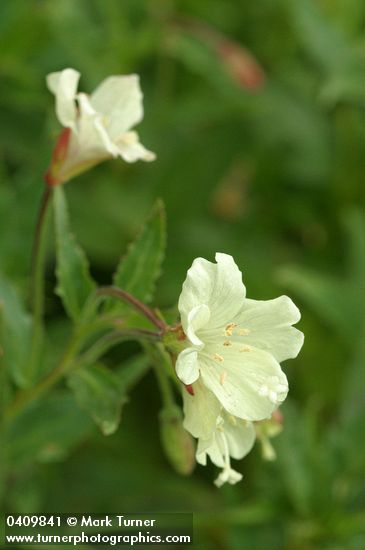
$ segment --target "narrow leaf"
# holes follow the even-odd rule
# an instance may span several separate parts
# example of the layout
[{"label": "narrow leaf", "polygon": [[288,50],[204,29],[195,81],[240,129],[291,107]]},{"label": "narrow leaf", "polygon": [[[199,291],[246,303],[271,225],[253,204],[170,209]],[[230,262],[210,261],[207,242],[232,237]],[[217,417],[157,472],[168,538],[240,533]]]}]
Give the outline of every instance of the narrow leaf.
[{"label": "narrow leaf", "polygon": [[115,432],[118,427],[120,421],[122,405],[127,401],[126,397],[121,387],[118,379],[112,372],[102,365],[92,365],[94,366],[83,367],[78,369],[69,376],[68,382],[80,407],[87,411],[100,428],[104,435],[109,435]]},{"label": "narrow leaf", "polygon": [[164,207],[162,201],[157,201],[154,207],[150,218],[135,241],[130,246],[126,255],[120,262],[113,279],[113,284],[127,291],[139,299],[144,302],[150,302],[153,298],[156,281],[160,274],[165,251],[166,240],[165,217]]},{"label": "narrow leaf", "polygon": [[0,355],[2,363],[11,376],[13,380],[18,386],[23,387],[27,385],[26,367],[29,357],[29,353],[31,337],[31,320],[15,290],[10,283],[0,276],[0,336],[1,346]]},{"label": "narrow leaf", "polygon": [[95,284],[90,275],[89,270],[88,262],[85,254],[79,246],[70,230],[69,218],[65,196],[62,186],[55,187],[54,197],[57,266],[56,273],[58,282],[56,292],[61,298],[68,314],[75,322],[79,317],[86,300],[89,295],[95,288]]}]

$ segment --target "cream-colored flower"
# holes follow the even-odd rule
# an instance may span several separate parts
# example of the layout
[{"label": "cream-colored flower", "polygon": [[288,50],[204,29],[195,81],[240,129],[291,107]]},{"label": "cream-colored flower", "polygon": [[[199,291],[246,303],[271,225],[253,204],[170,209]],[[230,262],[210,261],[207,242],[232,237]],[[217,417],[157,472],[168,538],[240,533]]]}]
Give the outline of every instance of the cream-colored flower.
[{"label": "cream-colored flower", "polygon": [[185,388],[183,392],[184,410],[185,417],[183,427],[198,439],[196,459],[199,464],[206,465],[208,456],[214,464],[223,469],[214,483],[219,487],[226,482],[234,484],[242,479],[242,475],[231,467],[230,458],[241,459],[249,453],[253,446],[255,439],[255,431],[253,423],[232,416],[225,411],[213,393],[199,379],[192,386],[190,394]]},{"label": "cream-colored flower", "polygon": [[94,165],[107,159],[120,156],[127,162],[134,162],[140,159],[150,161],[155,159],[155,154],[149,151],[141,144],[137,132],[130,130],[143,119],[142,95],[138,75],[120,76],[110,76],[103,81],[90,96],[84,93],[77,93],[78,82],[81,74],[70,67],[60,72],[51,73],[47,77],[47,85],[51,92],[55,95],[57,116],[64,129],[56,146],[51,165],[46,177],[47,182],[51,185],[56,185],[64,182]]},{"label": "cream-colored flower", "polygon": [[176,365],[176,373],[184,384],[189,385],[201,378],[202,382],[216,397],[227,413],[245,420],[256,421],[268,418],[285,398],[288,391],[287,379],[278,362],[298,355],[303,343],[303,334],[291,326],[300,319],[299,310],[286,295],[266,302],[247,299],[241,273],[230,255],[217,253],[215,264],[201,258],[196,259],[189,270],[179,300],[179,308],[183,330],[189,341],[188,347],[179,354]]},{"label": "cream-colored flower", "polygon": [[199,439],[196,454],[197,462],[206,466],[207,455],[214,464],[223,469],[215,481],[216,487],[221,487],[225,483],[234,484],[242,479],[242,475],[231,467],[230,458],[241,459],[251,451],[255,441],[255,432],[253,423],[240,419],[234,417],[223,412],[217,419],[216,429],[208,439]]}]

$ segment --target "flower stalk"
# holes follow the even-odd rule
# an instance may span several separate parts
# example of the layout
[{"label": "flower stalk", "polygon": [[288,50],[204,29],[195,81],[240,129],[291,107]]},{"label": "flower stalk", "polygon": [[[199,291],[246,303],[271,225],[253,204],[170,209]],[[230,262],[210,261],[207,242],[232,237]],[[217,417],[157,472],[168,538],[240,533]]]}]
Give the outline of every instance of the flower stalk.
[{"label": "flower stalk", "polygon": [[112,286],[108,287],[102,287],[97,290],[97,294],[100,296],[110,296],[115,297],[127,304],[131,305],[134,309],[140,313],[154,325],[159,329],[159,333],[161,336],[165,332],[167,327],[164,321],[163,321],[156,315],[154,311],[135,297],[123,290],[117,287]]},{"label": "flower stalk", "polygon": [[44,289],[45,285],[44,280],[45,261],[47,238],[47,223],[49,207],[52,195],[52,189],[48,186],[46,186],[43,193],[34,236],[34,240],[32,254],[32,268],[30,294],[31,304],[33,315],[33,330],[30,357],[27,376],[30,383],[33,380],[37,371],[40,355],[40,349],[42,344],[44,328],[43,326],[44,308]]},{"label": "flower stalk", "polygon": [[74,368],[93,363],[101,356],[113,346],[121,342],[132,338],[138,340],[143,340],[145,339],[155,341],[160,338],[159,334],[147,330],[141,329],[114,330],[103,335],[86,351],[82,355],[78,355],[88,337],[97,330],[103,328],[107,328],[105,322],[95,323],[90,326],[79,327],[75,332],[63,357],[57,367],[49,374],[40,381],[37,385],[30,389],[19,392],[12,404],[5,411],[4,417],[7,421],[11,420],[29,404],[42,396]]}]

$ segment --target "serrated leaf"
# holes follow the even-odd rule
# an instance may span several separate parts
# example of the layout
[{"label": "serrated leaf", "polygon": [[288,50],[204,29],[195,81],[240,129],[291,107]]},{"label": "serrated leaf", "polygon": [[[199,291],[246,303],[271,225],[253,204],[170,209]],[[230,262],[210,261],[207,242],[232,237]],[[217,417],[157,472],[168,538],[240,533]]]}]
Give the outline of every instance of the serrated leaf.
[{"label": "serrated leaf", "polygon": [[0,276],[0,337],[2,351],[0,351],[1,362],[10,374],[13,380],[18,386],[23,387],[27,385],[26,367],[29,356],[31,337],[31,319],[24,307],[16,291],[12,286],[4,277]]},{"label": "serrated leaf", "polygon": [[12,423],[7,434],[9,453],[9,459],[13,466],[35,461],[48,462],[63,460],[74,446],[87,437],[92,427],[92,423],[84,413],[78,409],[71,395],[64,392],[57,392],[41,401],[36,402],[22,412]]},{"label": "serrated leaf", "polygon": [[166,241],[165,214],[162,201],[157,201],[152,211],[150,218],[135,241],[130,245],[126,256],[120,262],[113,279],[114,285],[127,291],[140,300],[147,303],[152,301],[156,282],[160,274],[165,251]]},{"label": "serrated leaf", "polygon": [[88,263],[86,256],[84,252],[77,243],[73,234],[71,233],[66,200],[62,186],[58,186],[54,190],[55,229],[56,231],[56,250],[57,264],[56,268],[57,284],[56,292],[61,298],[64,306],[69,316],[76,322],[79,317],[86,300],[90,294],[95,288],[95,284],[90,275]]},{"label": "serrated leaf", "polygon": [[94,365],[80,368],[68,377],[68,384],[73,391],[77,402],[79,406],[88,412],[99,427],[104,435],[110,435],[116,431],[120,422],[122,406],[127,400],[118,378],[114,373],[102,365]]}]

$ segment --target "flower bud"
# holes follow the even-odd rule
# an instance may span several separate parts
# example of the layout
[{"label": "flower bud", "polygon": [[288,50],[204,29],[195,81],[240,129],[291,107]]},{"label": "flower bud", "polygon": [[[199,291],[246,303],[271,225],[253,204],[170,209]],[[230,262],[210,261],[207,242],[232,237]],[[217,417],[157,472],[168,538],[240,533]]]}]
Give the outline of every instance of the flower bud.
[{"label": "flower bud", "polygon": [[281,412],[277,409],[272,415],[270,419],[254,423],[257,437],[260,441],[262,449],[262,455],[265,460],[272,461],[276,459],[276,453],[274,448],[271,443],[270,439],[280,434],[283,428],[283,416]]},{"label": "flower bud", "polygon": [[160,431],[161,441],[167,458],[176,472],[182,475],[190,475],[195,466],[195,448],[194,441],[190,434],[183,428],[182,419],[182,414],[180,408],[176,406],[162,409],[159,416],[160,424]]},{"label": "flower bud", "polygon": [[224,38],[217,46],[218,53],[225,68],[233,79],[238,85],[251,91],[255,91],[263,87],[265,80],[265,76],[262,69],[251,53],[237,43]]}]

